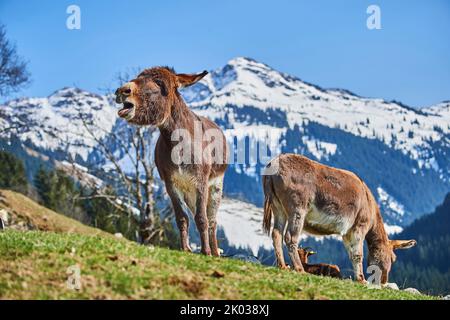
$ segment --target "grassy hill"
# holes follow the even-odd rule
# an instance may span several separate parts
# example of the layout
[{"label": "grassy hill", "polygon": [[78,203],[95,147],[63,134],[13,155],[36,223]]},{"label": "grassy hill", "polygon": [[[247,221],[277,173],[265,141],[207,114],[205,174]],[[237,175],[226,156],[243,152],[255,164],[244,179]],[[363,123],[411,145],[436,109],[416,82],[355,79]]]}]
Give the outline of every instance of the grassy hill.
[{"label": "grassy hill", "polygon": [[[371,289],[348,280],[339,280],[309,275],[300,275],[296,273],[230,259],[208,257],[160,248],[149,248],[124,240],[119,240],[108,234],[86,226],[38,205],[24,196],[8,191],[0,191],[0,209],[6,208],[13,219],[22,219],[35,227],[33,231],[23,231],[11,229],[0,232],[0,299],[206,299],[432,299],[432,297],[385,289],[381,290]],[[69,289],[67,285],[68,268],[77,264],[81,272],[81,290]]]},{"label": "grassy hill", "polygon": [[57,213],[38,204],[22,194],[8,190],[0,189],[0,210],[4,209],[8,214],[8,225],[12,228],[18,230],[30,230],[51,231],[65,233],[74,233],[86,235],[100,235],[113,237],[112,235],[101,230],[87,226],[73,219]]},{"label": "grassy hill", "polygon": [[[413,295],[401,291],[369,289],[353,282],[309,275],[301,275],[288,271],[280,271],[274,268],[261,266],[230,259],[208,257],[160,248],[151,249],[126,241],[119,241],[110,237],[34,231],[23,232],[10,230],[0,233],[0,297],[4,299],[142,299],[430,299],[430,297]],[[81,271],[81,290],[77,291],[67,287],[67,267],[78,265]]]}]

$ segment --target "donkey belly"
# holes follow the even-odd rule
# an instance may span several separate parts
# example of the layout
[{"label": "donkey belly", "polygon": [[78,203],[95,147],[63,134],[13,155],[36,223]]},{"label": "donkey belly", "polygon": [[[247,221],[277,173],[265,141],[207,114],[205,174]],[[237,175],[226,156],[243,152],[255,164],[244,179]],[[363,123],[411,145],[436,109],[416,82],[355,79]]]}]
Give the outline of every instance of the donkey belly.
[{"label": "donkey belly", "polygon": [[172,181],[177,193],[178,193],[179,198],[183,200],[194,216],[196,210],[196,194],[197,196],[196,187],[197,182],[194,176],[187,173],[182,172],[178,173],[177,171],[172,177]]},{"label": "donkey belly", "polygon": [[[187,207],[188,207],[194,216],[196,212],[197,192],[197,179],[192,175],[179,170],[178,172],[172,175],[171,179],[179,198],[183,200]],[[220,198],[214,200],[220,202],[221,193],[223,186],[223,174],[210,179],[208,182],[209,193],[209,197],[219,195]]]},{"label": "donkey belly", "polygon": [[338,234],[342,235],[346,234],[352,225],[351,221],[347,218],[336,214],[324,212],[320,210],[312,204],[305,218],[304,227],[304,231],[313,235],[327,235]]}]

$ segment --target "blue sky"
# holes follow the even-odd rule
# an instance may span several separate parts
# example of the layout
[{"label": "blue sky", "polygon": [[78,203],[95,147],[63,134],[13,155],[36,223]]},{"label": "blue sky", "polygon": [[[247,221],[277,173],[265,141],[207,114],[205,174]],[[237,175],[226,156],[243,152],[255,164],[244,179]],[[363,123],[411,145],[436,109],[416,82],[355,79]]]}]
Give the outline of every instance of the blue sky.
[{"label": "blue sky", "polygon": [[[248,56],[322,87],[341,87],[363,96],[398,100],[415,107],[425,106],[450,99],[450,0],[371,0],[266,1],[262,0],[196,1],[70,0],[0,0],[0,21],[6,25],[9,37],[15,41],[21,55],[28,60],[34,83],[22,95],[45,96],[64,86],[76,86],[96,92],[101,88],[110,85],[116,72],[135,66],[171,65],[181,72],[192,72],[221,67],[230,59],[237,56]],[[381,30],[370,30],[366,28],[367,8],[371,3],[381,7]],[[81,7],[81,30],[66,29],[67,8],[71,3]]]}]

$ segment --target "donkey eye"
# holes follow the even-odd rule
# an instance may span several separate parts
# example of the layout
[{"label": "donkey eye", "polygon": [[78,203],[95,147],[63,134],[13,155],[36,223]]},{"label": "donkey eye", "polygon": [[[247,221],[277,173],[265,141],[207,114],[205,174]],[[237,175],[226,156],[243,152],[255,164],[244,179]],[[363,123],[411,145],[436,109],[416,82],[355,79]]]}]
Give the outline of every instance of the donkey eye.
[{"label": "donkey eye", "polygon": [[166,87],[163,81],[159,80],[154,80],[155,84],[157,84],[160,89],[162,95],[165,96],[167,95],[167,92]]}]

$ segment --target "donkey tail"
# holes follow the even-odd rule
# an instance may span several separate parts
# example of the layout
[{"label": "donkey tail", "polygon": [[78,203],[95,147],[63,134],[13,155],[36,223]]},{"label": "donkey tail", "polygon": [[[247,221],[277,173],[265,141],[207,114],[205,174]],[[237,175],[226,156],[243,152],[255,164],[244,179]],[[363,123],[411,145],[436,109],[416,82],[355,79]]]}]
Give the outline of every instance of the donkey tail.
[{"label": "donkey tail", "polygon": [[273,185],[272,178],[270,175],[266,175],[264,176],[263,177],[263,185],[265,197],[264,206],[263,229],[264,233],[270,234],[272,216],[273,214],[273,207],[272,209],[273,204],[274,190]]}]

